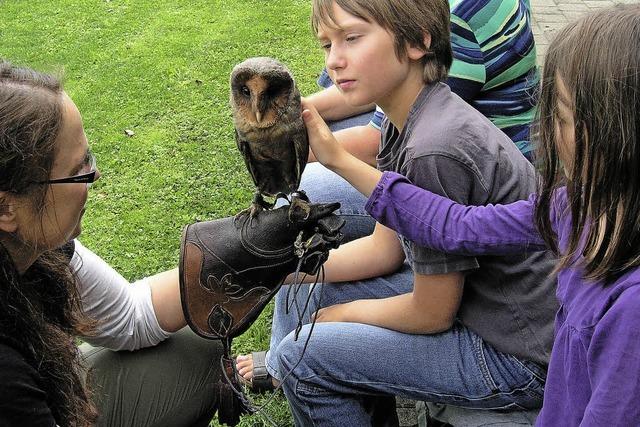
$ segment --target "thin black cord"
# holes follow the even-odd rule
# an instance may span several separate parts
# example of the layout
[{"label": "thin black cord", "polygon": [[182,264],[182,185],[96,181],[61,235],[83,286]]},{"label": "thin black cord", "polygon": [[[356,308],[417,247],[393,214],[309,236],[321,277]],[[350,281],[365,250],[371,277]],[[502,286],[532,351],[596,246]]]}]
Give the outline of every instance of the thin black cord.
[{"label": "thin black cord", "polygon": [[[306,337],[302,352],[298,360],[292,368],[287,372],[279,383],[275,388],[272,394],[265,403],[258,407],[256,407],[244,395],[242,399],[248,401],[252,408],[252,414],[258,414],[262,416],[273,425],[277,426],[270,417],[269,418],[265,411],[268,405],[272,403],[285,381],[300,364],[306,352],[316,321],[315,315],[312,321],[308,336]],[[309,293],[314,292],[320,276],[322,276],[322,281],[320,281],[320,293],[318,301],[318,306],[320,306],[322,298],[325,276],[324,265],[322,265],[316,275],[314,282],[311,284],[313,288]],[[308,304],[305,304],[305,311],[306,309]],[[295,339],[297,340],[298,336],[297,333]],[[235,365],[233,364],[235,373]],[[236,391],[233,386],[234,392]]]}]

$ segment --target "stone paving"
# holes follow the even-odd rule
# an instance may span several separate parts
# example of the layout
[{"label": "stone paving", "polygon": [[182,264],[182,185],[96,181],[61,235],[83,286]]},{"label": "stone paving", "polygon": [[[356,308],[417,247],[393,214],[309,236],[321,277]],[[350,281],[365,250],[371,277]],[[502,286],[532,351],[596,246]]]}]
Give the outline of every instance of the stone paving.
[{"label": "stone paving", "polygon": [[638,0],[530,0],[532,10],[533,22],[533,30],[536,43],[538,63],[542,65],[544,56],[548,47],[556,32],[562,28],[568,23],[578,18],[587,12],[620,3],[638,3]]}]

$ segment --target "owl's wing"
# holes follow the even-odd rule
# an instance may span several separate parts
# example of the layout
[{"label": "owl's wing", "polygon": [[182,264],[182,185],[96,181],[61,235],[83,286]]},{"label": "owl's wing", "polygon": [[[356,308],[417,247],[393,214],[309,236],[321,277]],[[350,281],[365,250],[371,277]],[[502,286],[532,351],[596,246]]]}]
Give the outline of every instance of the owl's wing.
[{"label": "owl's wing", "polygon": [[297,183],[296,187],[298,188],[300,184],[300,179],[303,171],[307,163],[309,154],[309,146],[306,128],[301,117],[300,120],[300,126],[297,126],[292,138],[296,158],[297,176]]},{"label": "owl's wing", "polygon": [[254,169],[254,160],[251,153],[250,146],[249,142],[241,138],[237,130],[235,130],[235,134],[236,142],[237,146],[243,157],[246,166],[251,176],[255,186],[258,187],[259,178],[258,173],[256,169]]}]

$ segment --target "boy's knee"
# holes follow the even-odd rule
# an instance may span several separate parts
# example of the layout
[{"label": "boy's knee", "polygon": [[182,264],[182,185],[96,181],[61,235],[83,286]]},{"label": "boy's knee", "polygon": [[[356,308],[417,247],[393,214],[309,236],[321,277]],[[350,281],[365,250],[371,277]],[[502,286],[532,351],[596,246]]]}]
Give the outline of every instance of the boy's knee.
[{"label": "boy's knee", "polygon": [[295,330],[286,336],[280,343],[275,351],[275,359],[276,359],[281,373],[283,377],[289,374],[290,371],[303,362],[302,359],[305,339],[302,330],[296,341],[295,336]]},{"label": "boy's knee", "polygon": [[319,163],[317,162],[308,164],[303,173],[301,179],[300,187],[304,190],[312,201],[316,203],[320,203],[334,201],[336,197],[336,193],[335,182],[337,182],[337,176]]}]

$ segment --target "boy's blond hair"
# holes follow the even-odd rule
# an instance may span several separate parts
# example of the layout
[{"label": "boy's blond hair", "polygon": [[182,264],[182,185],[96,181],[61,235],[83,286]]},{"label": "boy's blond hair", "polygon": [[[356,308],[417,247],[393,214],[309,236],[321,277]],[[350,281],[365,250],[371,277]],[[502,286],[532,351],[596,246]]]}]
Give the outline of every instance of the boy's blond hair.
[{"label": "boy's blond hair", "polygon": [[[453,57],[450,42],[450,14],[448,2],[444,0],[314,0],[311,18],[312,27],[316,35],[321,24],[335,28],[335,19],[332,8],[334,3],[348,13],[368,22],[375,22],[393,35],[395,42],[395,53],[399,60],[404,60],[407,45],[424,49],[427,53],[423,58],[424,69],[423,76],[424,83],[428,83],[446,80]],[[431,36],[431,42],[428,48],[424,45],[424,36],[426,32]]]}]

